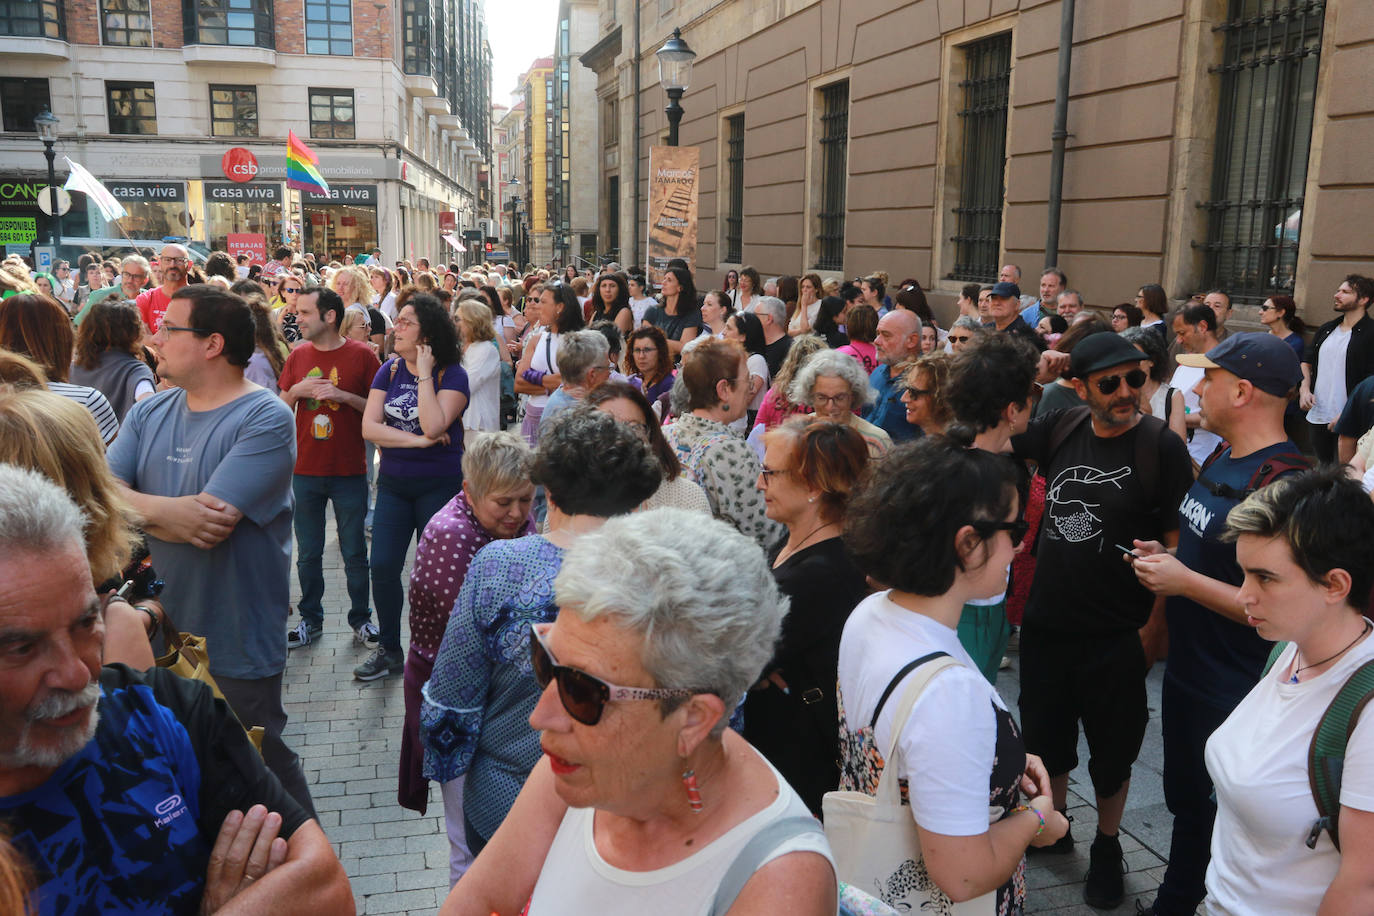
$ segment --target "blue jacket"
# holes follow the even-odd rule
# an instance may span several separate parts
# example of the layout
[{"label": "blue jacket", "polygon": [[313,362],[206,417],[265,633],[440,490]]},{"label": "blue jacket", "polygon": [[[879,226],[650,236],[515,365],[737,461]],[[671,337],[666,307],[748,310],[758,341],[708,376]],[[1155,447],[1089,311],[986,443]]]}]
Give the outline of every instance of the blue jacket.
[{"label": "blue jacket", "polygon": [[870,375],[870,383],[877,394],[877,400],[863,411],[863,418],[886,431],[894,443],[912,440],[922,435],[922,429],[907,421],[905,406],[900,400],[904,388],[901,375],[893,379],[886,364],[879,364]]}]

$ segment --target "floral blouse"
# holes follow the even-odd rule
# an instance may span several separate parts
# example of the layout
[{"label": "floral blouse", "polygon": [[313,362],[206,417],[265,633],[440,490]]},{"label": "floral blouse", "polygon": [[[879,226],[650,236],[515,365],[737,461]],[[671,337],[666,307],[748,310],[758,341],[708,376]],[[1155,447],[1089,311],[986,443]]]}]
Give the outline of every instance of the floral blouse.
[{"label": "floral blouse", "polygon": [[732,525],[768,550],[782,539],[786,532],[782,526],[766,517],[763,495],[756,486],[761,468],[756,454],[744,439],[724,424],[688,413],[663,430],[668,441],[676,450],[684,472],[706,492],[713,516]]}]

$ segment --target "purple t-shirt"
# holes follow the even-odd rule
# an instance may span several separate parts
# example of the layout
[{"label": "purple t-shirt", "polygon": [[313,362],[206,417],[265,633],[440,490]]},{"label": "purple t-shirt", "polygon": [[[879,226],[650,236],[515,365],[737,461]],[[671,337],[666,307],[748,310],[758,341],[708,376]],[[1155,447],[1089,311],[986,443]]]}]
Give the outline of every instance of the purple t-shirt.
[{"label": "purple t-shirt", "polygon": [[[460,476],[463,450],[462,412],[460,411],[447,429],[450,440],[449,445],[437,445],[426,448],[407,448],[381,447],[381,473],[400,476]],[[401,358],[393,358],[382,365],[372,381],[371,388],[387,392],[383,407],[383,421],[390,427],[418,435],[423,435],[419,418],[419,399],[416,381]],[[436,395],[439,390],[457,391],[469,397],[468,377],[462,367],[456,363],[435,371]]]}]

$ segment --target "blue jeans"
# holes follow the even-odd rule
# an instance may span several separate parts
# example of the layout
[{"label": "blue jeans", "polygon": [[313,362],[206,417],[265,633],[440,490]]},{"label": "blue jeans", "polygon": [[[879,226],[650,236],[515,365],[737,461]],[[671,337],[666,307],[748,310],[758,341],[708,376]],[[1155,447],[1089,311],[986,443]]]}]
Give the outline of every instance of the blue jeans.
[{"label": "blue jeans", "polygon": [[297,566],[301,597],[298,608],[303,619],[313,628],[322,627],[324,583],[322,560],[325,538],[325,504],[332,500],[340,549],[344,562],[347,588],[350,601],[348,620],[350,628],[354,630],[370,620],[367,549],[364,528],[368,491],[365,475],[337,476],[317,476],[293,475],[292,485],[295,501],[294,529],[298,545]]},{"label": "blue jeans", "polygon": [[434,477],[403,477],[379,472],[373,526],[370,564],[372,577],[373,596],[377,610],[381,647],[390,652],[400,652],[400,624],[403,599],[402,575],[406,554],[413,536],[419,536],[433,515],[461,490],[462,475]]}]

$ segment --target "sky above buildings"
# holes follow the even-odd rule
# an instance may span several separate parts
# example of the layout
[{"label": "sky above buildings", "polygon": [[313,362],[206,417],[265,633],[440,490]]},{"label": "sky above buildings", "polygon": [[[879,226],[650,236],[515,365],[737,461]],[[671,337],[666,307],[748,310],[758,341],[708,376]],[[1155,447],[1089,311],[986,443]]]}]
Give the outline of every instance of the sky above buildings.
[{"label": "sky above buildings", "polygon": [[485,5],[489,37],[493,57],[492,102],[510,106],[518,78],[537,57],[552,56],[558,10],[558,0],[496,0]]}]

